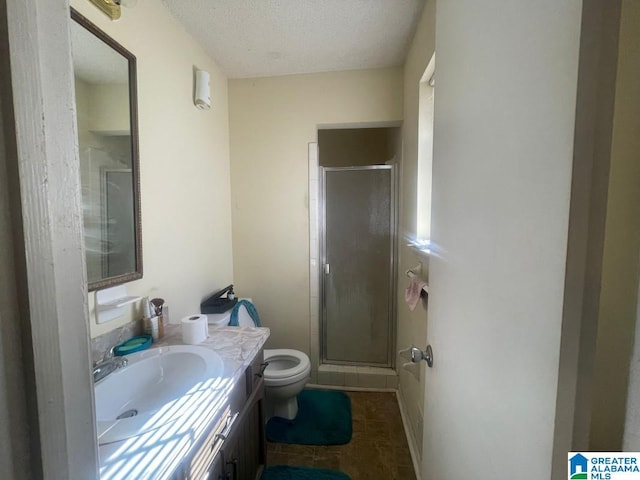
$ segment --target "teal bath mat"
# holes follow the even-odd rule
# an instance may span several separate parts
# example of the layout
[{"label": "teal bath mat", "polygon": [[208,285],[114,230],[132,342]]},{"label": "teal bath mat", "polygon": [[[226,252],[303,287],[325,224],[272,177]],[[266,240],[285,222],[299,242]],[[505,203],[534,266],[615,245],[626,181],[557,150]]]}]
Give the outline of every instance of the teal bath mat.
[{"label": "teal bath mat", "polygon": [[288,420],[278,417],[274,417],[269,420],[266,427],[266,437],[271,442],[306,445],[340,445],[348,443],[351,439],[352,429],[351,400],[344,392],[336,391],[310,390],[303,390],[298,396],[299,410],[295,420]]},{"label": "teal bath mat", "polygon": [[341,472],[333,470],[321,469],[304,467],[286,466],[272,466],[266,468],[264,472],[261,480],[352,480],[349,476]]}]

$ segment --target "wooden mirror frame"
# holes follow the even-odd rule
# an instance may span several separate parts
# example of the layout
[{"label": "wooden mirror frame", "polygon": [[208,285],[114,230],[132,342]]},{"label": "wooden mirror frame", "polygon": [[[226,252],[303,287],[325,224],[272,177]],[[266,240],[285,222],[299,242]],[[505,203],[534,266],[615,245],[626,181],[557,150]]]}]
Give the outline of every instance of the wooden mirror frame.
[{"label": "wooden mirror frame", "polygon": [[135,271],[88,283],[88,291],[93,291],[122,284],[143,278],[142,233],[140,187],[139,142],[137,99],[137,68],[136,57],[130,52],[100,29],[85,17],[71,7],[71,19],[126,58],[129,66],[129,101],[132,171],[132,184],[134,200],[134,221]]}]

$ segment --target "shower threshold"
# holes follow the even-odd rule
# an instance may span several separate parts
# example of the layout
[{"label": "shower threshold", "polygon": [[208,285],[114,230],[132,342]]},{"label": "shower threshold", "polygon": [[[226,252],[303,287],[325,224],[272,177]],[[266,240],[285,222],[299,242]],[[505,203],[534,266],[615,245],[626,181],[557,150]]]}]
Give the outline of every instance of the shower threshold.
[{"label": "shower threshold", "polygon": [[319,366],[317,373],[317,385],[333,386],[356,387],[370,389],[390,389],[395,390],[398,386],[398,377],[395,369],[391,368],[360,366],[323,364]]}]

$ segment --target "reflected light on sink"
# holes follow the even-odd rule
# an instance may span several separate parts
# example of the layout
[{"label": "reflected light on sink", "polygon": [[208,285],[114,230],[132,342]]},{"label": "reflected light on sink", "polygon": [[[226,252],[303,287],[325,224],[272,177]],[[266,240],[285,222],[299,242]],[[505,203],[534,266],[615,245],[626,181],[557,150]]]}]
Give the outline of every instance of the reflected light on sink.
[{"label": "reflected light on sink", "polygon": [[[189,452],[206,429],[213,421],[225,415],[233,385],[231,379],[218,377],[201,382],[181,397],[167,405],[152,416],[145,426],[149,431],[141,435],[124,440],[116,451],[105,458],[101,458],[100,478],[109,480],[130,479],[156,479],[170,476]],[[166,423],[166,416],[172,416],[179,413],[175,420]]]}]

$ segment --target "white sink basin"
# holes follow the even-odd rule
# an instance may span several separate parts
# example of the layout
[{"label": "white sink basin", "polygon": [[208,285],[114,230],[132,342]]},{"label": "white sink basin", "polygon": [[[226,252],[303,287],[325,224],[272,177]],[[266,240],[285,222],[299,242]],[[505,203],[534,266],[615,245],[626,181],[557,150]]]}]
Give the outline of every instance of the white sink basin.
[{"label": "white sink basin", "polygon": [[114,372],[95,385],[96,418],[100,445],[132,437],[157,428],[175,420],[185,413],[185,409],[180,407],[192,396],[203,390],[207,390],[217,387],[216,379],[223,374],[223,362],[219,355],[211,350],[203,347],[178,345],[150,349],[127,356],[128,362],[127,366]]}]

